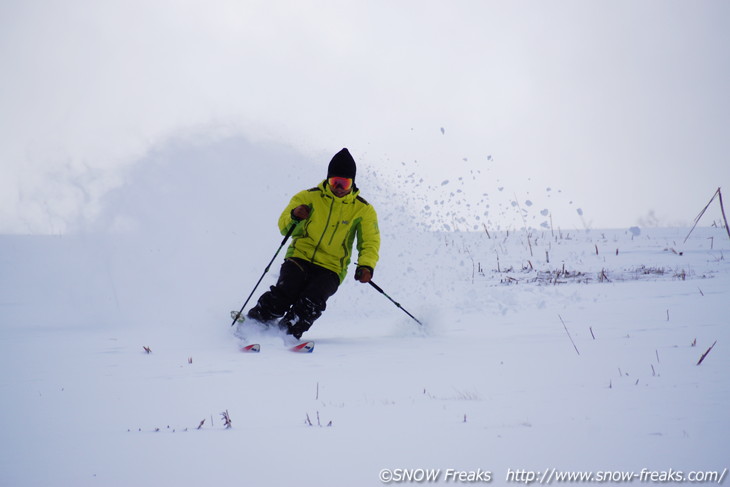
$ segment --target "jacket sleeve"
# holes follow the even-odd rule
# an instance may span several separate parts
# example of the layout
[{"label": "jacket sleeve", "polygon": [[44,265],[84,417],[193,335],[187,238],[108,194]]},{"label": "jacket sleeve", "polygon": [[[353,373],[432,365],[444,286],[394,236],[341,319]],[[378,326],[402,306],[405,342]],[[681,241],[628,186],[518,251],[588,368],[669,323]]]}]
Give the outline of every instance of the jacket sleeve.
[{"label": "jacket sleeve", "polygon": [[380,238],[377,216],[376,212],[372,206],[368,205],[367,210],[363,216],[357,234],[358,266],[366,266],[374,270],[379,258]]},{"label": "jacket sleeve", "polygon": [[[309,192],[305,190],[294,195],[280,216],[278,223],[279,228],[282,235],[286,235],[293,225],[297,225],[301,221],[295,220],[292,216],[292,210],[301,205],[307,205],[311,207],[311,203],[309,200]],[[296,234],[299,230],[295,230]]]}]

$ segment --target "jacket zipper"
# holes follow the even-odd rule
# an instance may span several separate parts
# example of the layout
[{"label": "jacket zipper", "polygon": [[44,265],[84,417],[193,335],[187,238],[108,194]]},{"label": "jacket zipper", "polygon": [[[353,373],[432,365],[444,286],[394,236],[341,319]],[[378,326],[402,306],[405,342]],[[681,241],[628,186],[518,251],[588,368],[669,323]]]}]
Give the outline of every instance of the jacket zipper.
[{"label": "jacket zipper", "polygon": [[340,221],[339,220],[335,226],[335,227],[329,240],[328,245],[332,245],[333,240],[336,233],[339,227],[340,223]]},{"label": "jacket zipper", "polygon": [[[334,205],[334,199],[332,199],[331,202],[329,211],[325,228],[316,246],[312,255],[311,262],[313,263],[316,255],[329,227],[329,225]],[[332,239],[331,237],[330,243]]]}]

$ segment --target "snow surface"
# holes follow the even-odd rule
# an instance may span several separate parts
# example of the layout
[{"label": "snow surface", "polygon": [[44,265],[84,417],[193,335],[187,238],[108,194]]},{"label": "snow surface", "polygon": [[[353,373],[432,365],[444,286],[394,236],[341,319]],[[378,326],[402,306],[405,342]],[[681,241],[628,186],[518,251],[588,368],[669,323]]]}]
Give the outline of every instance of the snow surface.
[{"label": "snow surface", "polygon": [[[728,436],[730,397],[729,240],[723,228],[697,228],[685,244],[688,229],[561,230],[552,228],[433,233],[412,224],[377,175],[362,172],[363,195],[379,210],[383,235],[382,260],[373,277],[385,291],[426,324],[422,328],[376,291],[349,278],[330,302],[328,310],[305,337],[317,341],[312,355],[285,352],[278,338],[261,336],[261,354],[238,353],[228,311],[239,308],[281,241],[274,220],[292,192],[319,183],[319,172],[263,161],[261,175],[272,174],[276,184],[231,176],[237,169],[185,163],[172,173],[163,163],[146,167],[109,201],[103,227],[62,236],[1,236],[0,243],[0,390],[2,394],[0,486],[258,485],[377,486],[381,469],[414,468],[492,471],[492,485],[505,485],[508,469],[603,471],[677,470],[721,472],[730,465]],[[255,295],[275,281],[280,257]],[[220,414],[227,411],[233,423],[227,430]],[[701,355],[717,341],[700,366]]]}]

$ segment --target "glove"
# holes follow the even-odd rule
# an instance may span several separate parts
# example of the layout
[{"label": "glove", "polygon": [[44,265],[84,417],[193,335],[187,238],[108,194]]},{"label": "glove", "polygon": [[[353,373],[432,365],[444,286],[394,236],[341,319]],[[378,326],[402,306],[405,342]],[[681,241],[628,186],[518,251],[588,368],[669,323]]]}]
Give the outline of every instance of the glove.
[{"label": "glove", "polygon": [[306,205],[300,205],[291,211],[291,218],[297,221],[301,221],[307,219],[310,215],[310,208]]},{"label": "glove", "polygon": [[362,283],[367,283],[371,281],[373,273],[373,269],[367,266],[358,266],[355,272],[355,276],[354,276],[356,280]]}]

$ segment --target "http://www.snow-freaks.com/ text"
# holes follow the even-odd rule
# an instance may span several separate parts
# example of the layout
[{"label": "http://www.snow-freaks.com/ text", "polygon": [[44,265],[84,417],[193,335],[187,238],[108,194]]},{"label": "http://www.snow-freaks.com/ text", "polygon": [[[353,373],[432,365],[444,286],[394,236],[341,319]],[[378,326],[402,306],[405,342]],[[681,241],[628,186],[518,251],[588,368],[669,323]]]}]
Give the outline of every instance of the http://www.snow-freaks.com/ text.
[{"label": "http://www.snow-freaks.com/ text", "polygon": [[[626,471],[610,470],[589,472],[585,471],[563,471],[552,467],[541,471],[509,468],[501,480],[507,483],[523,484],[528,485],[536,483],[542,485],[573,483],[675,483],[722,484],[727,474],[727,468],[721,471],[687,471],[669,469],[665,470],[652,470],[645,468],[639,471]],[[379,479],[383,484],[400,483],[463,483],[467,484],[482,483],[492,483],[496,478],[493,471],[485,469],[468,470],[446,469],[399,468],[386,468],[379,471]]]}]

